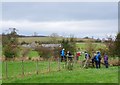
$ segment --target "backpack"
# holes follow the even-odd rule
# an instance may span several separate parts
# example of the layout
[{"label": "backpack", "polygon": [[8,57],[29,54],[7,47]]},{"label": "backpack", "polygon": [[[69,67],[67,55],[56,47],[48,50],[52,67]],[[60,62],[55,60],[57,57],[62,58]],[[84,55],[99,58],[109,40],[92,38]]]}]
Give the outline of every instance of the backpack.
[{"label": "backpack", "polygon": [[90,56],[87,52],[87,54],[85,54],[85,58],[88,59],[90,58]]},{"label": "backpack", "polygon": [[62,54],[62,50],[61,49],[60,54]]},{"label": "backpack", "polygon": [[90,54],[88,54],[89,56],[89,58],[91,58]]}]

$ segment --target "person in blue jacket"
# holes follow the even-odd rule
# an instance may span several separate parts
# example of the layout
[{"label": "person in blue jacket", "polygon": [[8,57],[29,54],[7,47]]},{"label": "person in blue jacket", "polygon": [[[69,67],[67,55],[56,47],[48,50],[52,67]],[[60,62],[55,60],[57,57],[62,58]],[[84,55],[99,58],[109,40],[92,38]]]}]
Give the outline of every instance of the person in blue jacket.
[{"label": "person in blue jacket", "polygon": [[60,52],[61,58],[61,63],[64,59],[65,61],[65,53],[64,49],[65,51],[64,47]]},{"label": "person in blue jacket", "polygon": [[97,55],[95,57],[96,68],[100,68],[101,60],[101,56],[100,52],[97,52]]}]

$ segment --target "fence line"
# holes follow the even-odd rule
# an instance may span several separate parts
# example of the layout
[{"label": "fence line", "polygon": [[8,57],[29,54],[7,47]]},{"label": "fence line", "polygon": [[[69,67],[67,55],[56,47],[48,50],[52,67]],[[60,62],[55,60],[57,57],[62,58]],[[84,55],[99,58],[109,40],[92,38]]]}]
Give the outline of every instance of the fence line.
[{"label": "fence line", "polygon": [[[60,62],[60,58],[58,58],[58,61],[55,61],[55,64],[53,64],[53,62],[50,59],[47,62],[45,61],[42,62],[43,64],[44,62],[47,63],[47,66],[46,67],[48,68],[46,70],[49,70],[47,72],[50,72],[53,71],[52,67],[55,68],[55,71],[61,71],[62,69],[65,69],[65,68],[61,67],[61,64],[66,65],[68,64],[68,60],[67,60],[67,63],[65,62],[62,63]],[[26,74],[25,74],[25,69],[27,69],[27,68],[25,68],[25,64],[26,62],[30,62],[28,63],[29,64],[29,63],[36,63],[35,71],[37,76],[39,74],[39,71],[44,71],[44,68],[42,69],[42,65],[39,65],[41,61],[36,60],[36,61],[25,61],[23,60],[21,61],[21,68],[18,68],[21,69],[21,73],[20,74],[21,74],[21,76],[25,76]],[[11,76],[9,76],[8,72],[10,72],[10,69],[9,69],[10,67],[9,67],[8,63],[9,64],[9,61],[5,61],[5,78],[7,79],[8,77],[11,77]],[[12,69],[14,71],[18,70],[18,69]],[[15,75],[15,76],[18,76],[19,73]],[[51,65],[56,65],[55,67]],[[26,72],[26,73],[29,73],[30,71],[29,72]],[[13,64],[16,64],[16,63],[13,63]],[[4,77],[4,74],[3,74],[3,77]],[[39,67],[41,68],[39,69]],[[33,74],[32,72],[31,74]],[[13,61],[14,62],[14,61]],[[74,62],[73,62],[74,63]],[[18,71],[19,72],[19,71]],[[32,71],[33,72],[33,71]],[[14,76],[13,77],[14,77]]]}]

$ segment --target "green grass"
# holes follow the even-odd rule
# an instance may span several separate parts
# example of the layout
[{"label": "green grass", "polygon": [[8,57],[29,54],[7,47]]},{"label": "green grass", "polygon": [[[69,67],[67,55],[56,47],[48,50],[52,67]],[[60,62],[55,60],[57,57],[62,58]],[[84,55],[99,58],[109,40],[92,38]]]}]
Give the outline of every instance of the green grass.
[{"label": "green grass", "polygon": [[[2,64],[0,60],[0,78],[2,78]],[[0,42],[0,57],[2,57],[2,46]],[[2,82],[2,80],[0,80],[0,85]]]},{"label": "green grass", "polygon": [[2,82],[2,65],[0,61],[0,85]]},{"label": "green grass", "polygon": [[[0,82],[7,83],[118,83],[118,67],[111,67],[107,69],[106,69],[103,65],[101,69],[90,68],[88,69],[82,69],[80,66],[80,64],[75,64],[74,66],[74,70],[68,71],[70,70],[63,69],[64,63],[61,63],[61,71],[58,72],[58,62],[52,62],[51,65],[50,71],[48,74],[48,62],[44,61],[40,61],[38,64],[38,67],[39,73],[40,74],[36,75],[36,61],[25,61],[24,64],[25,75],[26,76],[22,77],[22,68],[21,61],[9,61],[8,64],[8,79],[6,79],[5,72],[5,62],[2,63],[2,72],[3,81],[0,81]],[[35,51],[30,51],[28,55],[26,56],[31,57],[35,57],[39,56],[37,52]],[[85,43],[78,43],[77,46],[81,48],[85,49]],[[98,43],[94,43],[98,45],[96,46],[99,47],[104,46],[104,44]],[[79,60],[83,60],[84,58],[84,54],[81,54],[83,55],[79,57]]]},{"label": "green grass", "polygon": [[[8,71],[7,75],[8,73],[8,77],[16,77],[21,75],[22,73],[22,62],[20,61],[7,61]],[[36,74],[36,63],[38,62],[34,61],[24,61],[24,71],[25,75],[32,74]],[[48,71],[48,62],[44,61],[39,61],[38,64],[38,68],[39,72],[43,73]],[[57,71],[57,68],[58,62],[51,62],[51,70],[53,71]],[[3,62],[2,65],[2,70],[3,74],[2,72],[2,77],[5,78],[6,76],[5,72],[5,68],[6,62]]]},{"label": "green grass", "polygon": [[[76,47],[79,48],[80,48],[84,51],[86,48],[87,44],[85,43],[76,43]],[[95,49],[101,48],[106,46],[104,45],[106,44],[100,43],[92,43],[95,45]]]},{"label": "green grass", "polygon": [[[103,65],[101,69],[92,68],[86,69],[84,69],[80,68],[79,64],[75,65],[74,66],[74,70],[68,71],[70,70],[64,69],[62,68],[64,63],[61,63],[61,71],[58,71],[57,65],[59,64],[56,62],[52,62],[51,65],[51,70],[48,74],[48,62],[44,61],[39,62],[39,73],[37,76],[35,72],[36,72],[36,62],[32,62],[28,61],[26,62],[24,62],[25,70],[25,76],[23,77],[20,75],[22,74],[21,71],[21,62],[8,62],[8,68],[9,66],[8,71],[8,79],[5,78],[5,68],[4,70],[5,61],[3,64],[3,83],[118,83],[118,67],[111,67],[107,69],[106,69]],[[33,73],[30,75],[28,75],[29,72]]]},{"label": "green grass", "polygon": [[38,57],[39,55],[37,51],[30,51],[28,55],[26,56],[33,57]]}]

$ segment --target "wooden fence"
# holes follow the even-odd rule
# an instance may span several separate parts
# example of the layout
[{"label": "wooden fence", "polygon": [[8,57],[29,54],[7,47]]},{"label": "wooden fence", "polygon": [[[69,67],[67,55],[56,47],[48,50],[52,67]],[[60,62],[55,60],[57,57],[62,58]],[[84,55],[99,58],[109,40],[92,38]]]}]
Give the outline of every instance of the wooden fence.
[{"label": "wooden fence", "polygon": [[[33,61],[22,61],[24,60],[18,61],[4,61],[2,66],[3,70],[3,74],[2,75],[4,79],[7,79],[13,77],[23,76],[35,74],[37,75],[43,73],[47,72],[58,71],[65,70],[67,68],[67,70],[68,70],[67,66],[65,66],[69,64],[69,61],[65,62],[60,62],[60,59],[57,60],[59,61],[52,61],[49,59],[46,61],[37,61],[39,60]],[[75,60],[73,60],[72,65],[74,64],[74,68],[76,67],[80,67],[80,64],[79,63],[75,63]],[[29,65],[30,64],[32,65]]]}]

